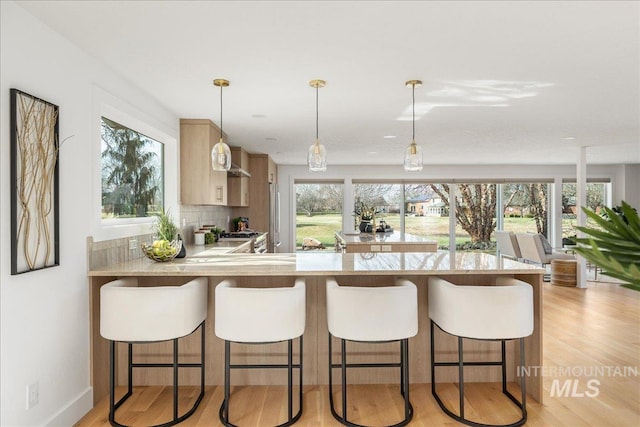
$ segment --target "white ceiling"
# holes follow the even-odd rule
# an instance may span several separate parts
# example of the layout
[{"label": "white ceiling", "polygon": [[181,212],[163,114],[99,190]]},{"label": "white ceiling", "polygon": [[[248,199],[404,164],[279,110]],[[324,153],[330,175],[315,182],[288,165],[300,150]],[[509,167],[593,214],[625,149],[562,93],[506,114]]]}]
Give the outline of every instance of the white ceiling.
[{"label": "white ceiling", "polygon": [[149,93],[179,117],[219,119],[219,89],[211,85],[214,78],[228,78],[232,85],[224,90],[224,129],[231,145],[241,145],[251,152],[268,152],[279,164],[305,164],[308,146],[315,140],[315,90],[307,85],[311,79],[325,79],[328,85],[319,91],[320,140],[328,147],[328,164],[402,164],[403,151],[411,139],[411,89],[404,87],[405,80],[420,79],[425,84],[416,90],[416,142],[424,148],[425,164],[576,164],[578,144],[587,146],[588,163],[640,163],[640,9],[638,1],[531,1],[458,2],[398,1],[253,1],[46,1],[18,3],[45,23]]}]

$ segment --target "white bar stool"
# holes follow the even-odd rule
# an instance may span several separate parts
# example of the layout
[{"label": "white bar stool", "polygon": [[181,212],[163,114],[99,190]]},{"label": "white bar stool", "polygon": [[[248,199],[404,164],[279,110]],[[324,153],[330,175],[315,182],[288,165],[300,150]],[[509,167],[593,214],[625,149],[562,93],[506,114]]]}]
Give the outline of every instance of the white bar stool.
[{"label": "white bar stool", "polygon": [[[377,287],[340,286],[334,278],[328,278],[326,283],[327,301],[327,316],[329,335],[329,397],[332,414],[336,420],[347,426],[363,427],[347,420],[347,368],[400,367],[400,392],[404,399],[404,419],[392,427],[403,426],[409,423],[413,416],[413,409],[409,397],[408,338],[415,336],[418,330],[417,288],[411,281],[403,279],[395,279],[395,286]],[[373,343],[400,342],[400,363],[347,363],[346,341],[366,342]],[[336,412],[333,401],[332,370],[340,367],[342,376],[342,416]],[[341,339],[341,362],[337,364],[332,363],[332,336]]]},{"label": "white bar stool", "polygon": [[[132,368],[151,367],[173,367],[173,419],[154,427],[165,427],[174,425],[186,419],[194,413],[204,396],[205,364],[205,333],[204,328],[207,311],[207,303],[208,281],[206,277],[200,277],[180,286],[138,287],[138,278],[126,278],[109,282],[100,288],[100,334],[110,342],[110,358],[109,388],[110,398],[109,421],[111,425],[122,427],[115,419],[116,410],[132,395]],[[201,387],[199,395],[190,410],[182,415],[178,416],[178,370],[183,367],[200,368],[201,378]],[[173,341],[173,363],[133,363],[132,345],[152,342]],[[128,384],[127,393],[115,403],[115,351],[117,342],[128,342]],[[201,363],[178,363],[178,339],[189,335],[201,328]]]},{"label": "white bar stool", "polygon": [[[431,320],[431,365],[432,393],[442,410],[448,415],[458,421],[471,426],[513,427],[522,425],[527,421],[526,402],[526,390],[525,377],[521,376],[521,400],[519,401],[507,390],[506,377],[506,353],[505,344],[506,340],[519,339],[520,365],[525,366],[524,338],[531,335],[533,331],[533,293],[531,285],[512,278],[502,277],[496,278],[496,286],[459,286],[439,278],[431,277],[428,284],[428,296],[429,316]],[[502,391],[521,411],[521,418],[513,423],[499,425],[479,423],[466,418],[464,411],[464,366],[500,366],[502,370]],[[459,374],[459,414],[454,413],[446,407],[436,392],[435,367],[457,366]],[[463,362],[463,338],[501,341],[501,361]],[[444,332],[458,337],[458,362],[435,362],[435,324]]]},{"label": "white bar stool", "polygon": [[[224,398],[219,411],[220,421],[226,426],[234,426],[229,420],[230,380],[230,369],[281,369],[286,368],[288,373],[288,420],[276,427],[292,426],[300,417],[303,409],[302,391],[303,361],[303,335],[305,328],[306,311],[305,280],[299,277],[293,286],[272,288],[253,288],[237,287],[235,280],[225,280],[216,286],[215,295],[215,335],[225,341],[225,361]],[[231,343],[256,344],[276,343],[274,342],[288,341],[288,359],[286,364],[231,364]],[[299,411],[294,415],[292,397],[293,369],[299,369]],[[294,338],[299,338],[299,364],[293,364],[293,342]]]}]

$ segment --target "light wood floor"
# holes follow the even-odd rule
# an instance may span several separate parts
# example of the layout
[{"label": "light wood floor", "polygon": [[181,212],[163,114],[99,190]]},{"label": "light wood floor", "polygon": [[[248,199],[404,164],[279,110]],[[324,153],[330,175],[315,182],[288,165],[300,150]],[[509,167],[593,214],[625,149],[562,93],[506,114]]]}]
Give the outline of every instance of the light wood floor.
[{"label": "light wood floor", "polygon": [[[545,405],[528,399],[528,426],[568,426],[619,427],[640,425],[640,293],[603,281],[589,283],[586,289],[556,287],[545,282],[543,291],[544,339],[544,371],[537,374],[544,377]],[[284,387],[237,387],[232,390],[231,421],[241,426],[273,426],[286,418],[286,391]],[[355,386],[349,388],[349,419],[353,422],[374,425],[393,424],[402,418],[401,400],[397,386]],[[118,412],[119,422],[136,426],[157,424],[171,418],[171,389],[162,387],[141,387]],[[504,397],[495,383],[465,384],[467,416],[482,423],[506,423],[518,418],[518,413]],[[411,426],[452,426],[458,424],[442,412],[430,393],[430,384],[412,384],[410,394],[415,413]],[[297,426],[340,426],[332,417],[328,405],[327,386],[309,386],[304,388],[304,412]],[[179,425],[192,427],[219,426],[218,409],[222,399],[222,387],[207,387],[203,402],[193,416]],[[79,427],[107,427],[108,401],[104,399],[75,425]],[[457,384],[444,384],[439,387],[441,397],[457,412]],[[193,388],[181,389],[181,404],[186,408],[197,391]],[[559,387],[566,386],[565,380],[572,388],[563,390],[567,395],[559,396]],[[636,371],[624,377],[624,369]],[[339,392],[335,389],[335,400],[340,403]],[[514,395],[518,390],[517,386],[511,385]]]}]

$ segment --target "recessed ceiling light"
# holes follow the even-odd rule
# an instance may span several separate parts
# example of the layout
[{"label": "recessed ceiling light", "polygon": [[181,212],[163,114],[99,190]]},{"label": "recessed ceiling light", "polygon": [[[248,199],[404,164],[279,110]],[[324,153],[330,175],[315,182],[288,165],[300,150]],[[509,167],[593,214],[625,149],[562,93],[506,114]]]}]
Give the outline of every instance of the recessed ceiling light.
[{"label": "recessed ceiling light", "polygon": [[254,114],[250,117],[255,118],[265,118],[267,117],[263,114]]},{"label": "recessed ceiling light", "polygon": [[577,138],[570,136],[566,137],[564,137],[563,140],[574,140]]},{"label": "recessed ceiling light", "polygon": [[277,138],[273,137],[266,137],[265,140],[268,141],[277,141]]},{"label": "recessed ceiling light", "polygon": [[397,137],[394,135],[386,135],[382,137],[385,139],[394,139]]},{"label": "recessed ceiling light", "polygon": [[371,155],[376,155],[379,153],[376,151],[370,151],[366,154]]}]

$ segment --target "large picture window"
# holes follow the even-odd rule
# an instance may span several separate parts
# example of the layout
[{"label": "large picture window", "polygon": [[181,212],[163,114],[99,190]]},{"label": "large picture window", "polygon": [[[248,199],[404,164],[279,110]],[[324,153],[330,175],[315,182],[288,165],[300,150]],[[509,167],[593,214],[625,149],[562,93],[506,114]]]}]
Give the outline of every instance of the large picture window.
[{"label": "large picture window", "polygon": [[502,184],[504,225],[503,229],[507,231],[511,231],[515,233],[541,233],[549,238],[548,210],[549,212],[549,184],[544,182],[532,182],[528,183],[510,183]]},{"label": "large picture window", "polygon": [[295,183],[296,205],[296,250],[321,249],[334,250],[335,244],[335,232],[340,231],[342,227],[343,203],[343,184],[339,183]]},{"label": "large picture window", "polygon": [[125,126],[105,117],[101,117],[101,219],[135,218],[152,216],[162,211],[164,207],[164,187],[163,182],[164,144]]}]

